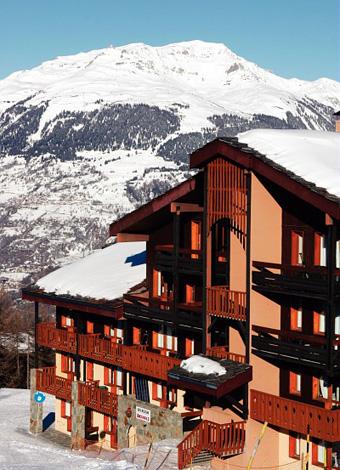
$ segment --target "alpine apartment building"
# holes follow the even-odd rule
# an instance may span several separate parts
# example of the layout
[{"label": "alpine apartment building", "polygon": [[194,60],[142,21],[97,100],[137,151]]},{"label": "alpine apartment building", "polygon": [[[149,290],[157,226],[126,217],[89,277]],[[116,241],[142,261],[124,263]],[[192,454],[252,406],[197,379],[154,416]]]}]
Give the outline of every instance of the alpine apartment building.
[{"label": "alpine apartment building", "polygon": [[[56,430],[70,434],[73,448],[84,448],[88,443],[99,442],[109,448],[132,446],[170,437],[178,437],[178,467],[183,468],[202,458],[211,458],[213,468],[246,467],[260,435],[264,432],[254,460],[254,467],[283,466],[301,469],[301,459],[308,455],[309,468],[340,468],[340,134],[328,132],[277,130],[254,130],[242,134],[237,138],[218,138],[190,155],[190,166],[195,172],[193,177],[110,225],[110,235],[116,237],[114,243],[77,262],[61,268],[23,290],[23,299],[35,302],[36,322],[36,367],[31,376],[32,393],[37,390],[56,395]],[[39,307],[41,303],[55,306],[55,323],[40,322]],[[55,348],[55,367],[39,368],[39,359],[45,348]],[[41,430],[39,405],[32,402],[31,431]]]}]

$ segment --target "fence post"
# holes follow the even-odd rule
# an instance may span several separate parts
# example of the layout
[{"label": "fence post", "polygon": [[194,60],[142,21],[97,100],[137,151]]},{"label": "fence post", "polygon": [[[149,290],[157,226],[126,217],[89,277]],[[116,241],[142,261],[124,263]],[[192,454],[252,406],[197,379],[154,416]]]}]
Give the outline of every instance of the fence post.
[{"label": "fence post", "polygon": [[30,372],[30,417],[29,432],[35,435],[43,432],[43,403],[36,402],[34,396],[37,390],[36,385],[37,377],[37,373],[38,369],[31,369]]}]

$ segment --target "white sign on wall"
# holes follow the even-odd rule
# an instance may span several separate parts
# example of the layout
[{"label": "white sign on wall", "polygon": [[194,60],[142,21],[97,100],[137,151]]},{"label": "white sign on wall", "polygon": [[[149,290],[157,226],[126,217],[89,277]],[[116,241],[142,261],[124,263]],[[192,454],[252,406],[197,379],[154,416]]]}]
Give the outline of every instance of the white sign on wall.
[{"label": "white sign on wall", "polygon": [[150,423],[151,419],[151,411],[148,409],[142,407],[136,406],[136,419],[149,423]]}]

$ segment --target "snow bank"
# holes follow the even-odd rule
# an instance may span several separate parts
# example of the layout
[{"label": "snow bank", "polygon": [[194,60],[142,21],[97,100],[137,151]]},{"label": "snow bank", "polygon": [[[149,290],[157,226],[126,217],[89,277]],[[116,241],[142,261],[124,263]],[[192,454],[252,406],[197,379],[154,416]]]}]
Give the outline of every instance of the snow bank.
[{"label": "snow bank", "polygon": [[182,361],[180,367],[187,371],[192,373],[210,375],[212,374],[220,376],[226,374],[226,369],[217,362],[211,359],[198,355],[194,355],[189,358]]},{"label": "snow bank", "polygon": [[291,171],[296,175],[321,188],[325,188],[330,194],[340,197],[340,133],[304,130],[279,130],[257,129],[238,134],[238,138],[239,142],[244,143],[255,150],[263,154],[269,159]]},{"label": "snow bank", "polygon": [[116,243],[101,250],[97,250],[88,256],[73,263],[60,268],[37,281],[36,285],[46,292],[61,295],[79,296],[99,300],[103,299],[108,300],[113,300],[119,298],[131,288],[143,281],[146,277],[146,261],[145,242],[129,242],[125,243]]}]

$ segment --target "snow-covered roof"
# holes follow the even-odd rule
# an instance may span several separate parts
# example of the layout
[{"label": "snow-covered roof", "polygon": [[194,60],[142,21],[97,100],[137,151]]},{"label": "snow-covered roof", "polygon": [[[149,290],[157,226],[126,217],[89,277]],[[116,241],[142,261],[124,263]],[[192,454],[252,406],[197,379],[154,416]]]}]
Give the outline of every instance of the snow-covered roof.
[{"label": "snow-covered roof", "polygon": [[188,372],[196,374],[213,375],[221,376],[226,374],[226,369],[218,362],[200,355],[194,355],[189,358],[182,361],[180,367]]},{"label": "snow-covered roof", "polygon": [[143,281],[146,277],[146,246],[145,242],[128,242],[126,243],[116,243],[103,249],[95,251],[91,254],[75,262],[60,268],[40,279],[36,282],[36,286],[48,293],[101,300],[114,300],[120,298],[130,289]]},{"label": "snow-covered roof", "polygon": [[324,188],[329,193],[340,198],[340,133],[319,131],[303,130],[285,130],[257,129],[238,134],[238,138],[239,142],[245,144],[264,155],[269,159],[289,171],[302,178],[307,182],[315,184],[319,188]]}]

